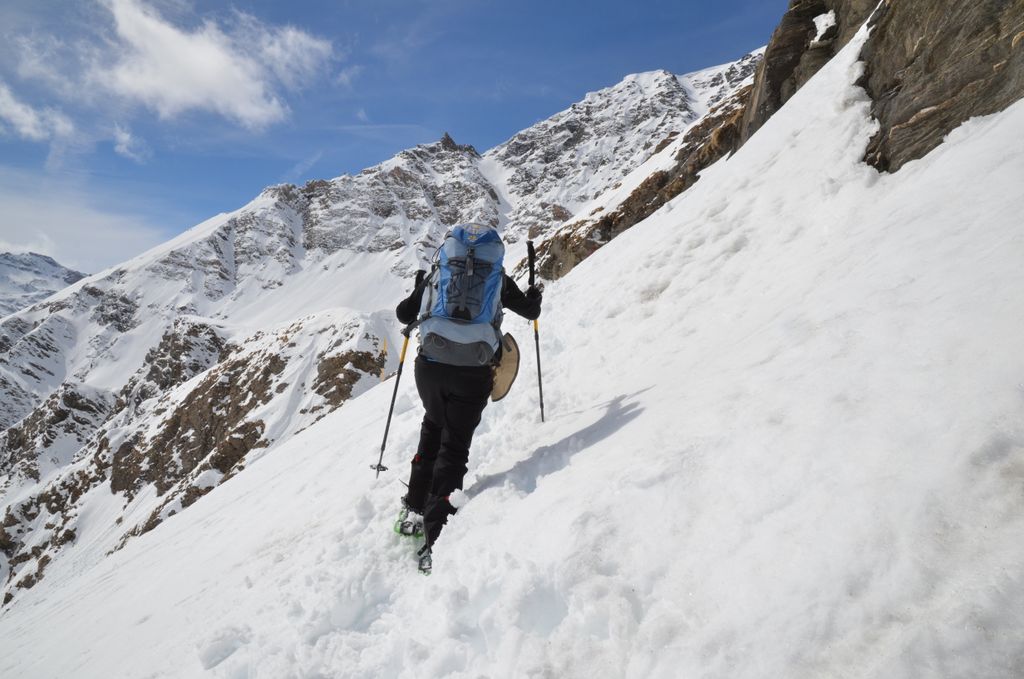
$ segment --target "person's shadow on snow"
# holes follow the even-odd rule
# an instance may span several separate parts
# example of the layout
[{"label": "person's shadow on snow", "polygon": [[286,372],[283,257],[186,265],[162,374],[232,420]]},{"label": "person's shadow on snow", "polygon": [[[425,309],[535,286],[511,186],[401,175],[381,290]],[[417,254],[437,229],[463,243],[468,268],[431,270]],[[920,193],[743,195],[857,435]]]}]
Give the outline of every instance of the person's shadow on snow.
[{"label": "person's shadow on snow", "polygon": [[480,477],[465,492],[470,498],[490,489],[502,486],[507,483],[521,492],[530,493],[534,491],[540,478],[556,472],[566,467],[574,455],[590,447],[609,436],[640,415],[644,410],[636,403],[623,403],[648,390],[644,389],[634,394],[618,396],[605,405],[606,411],[597,421],[553,444],[538,448],[528,458],[517,463],[507,471]]}]

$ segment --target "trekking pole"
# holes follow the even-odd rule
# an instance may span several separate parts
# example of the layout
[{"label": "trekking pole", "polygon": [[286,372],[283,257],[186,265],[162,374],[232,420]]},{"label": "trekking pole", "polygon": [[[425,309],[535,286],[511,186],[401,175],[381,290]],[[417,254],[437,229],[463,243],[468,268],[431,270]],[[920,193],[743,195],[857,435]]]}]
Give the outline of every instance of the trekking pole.
[{"label": "trekking pole", "polygon": [[412,326],[408,326],[401,332],[405,337],[400,355],[400,360],[398,370],[396,376],[396,381],[389,409],[386,426],[380,452],[380,457],[377,465],[370,465],[370,468],[376,471],[376,478],[379,478],[379,474],[383,471],[387,471],[388,468],[382,464],[383,456],[385,451],[388,434],[398,391],[399,384],[403,369],[407,349]]},{"label": "trekking pole", "polygon": [[[537,362],[538,385],[541,417],[542,423],[545,421],[543,391],[540,353],[539,344],[539,322],[536,318],[533,322]],[[529,269],[529,286],[534,286],[535,276],[535,260],[536,256],[533,241],[527,241]]]}]

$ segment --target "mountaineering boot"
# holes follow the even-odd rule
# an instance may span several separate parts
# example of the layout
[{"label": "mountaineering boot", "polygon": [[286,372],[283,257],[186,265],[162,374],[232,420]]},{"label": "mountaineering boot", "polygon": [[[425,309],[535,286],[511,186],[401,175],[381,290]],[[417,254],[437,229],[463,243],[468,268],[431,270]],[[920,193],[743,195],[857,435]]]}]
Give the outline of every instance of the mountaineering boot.
[{"label": "mountaineering boot", "polygon": [[402,508],[394,525],[394,531],[398,534],[405,536],[420,537],[424,536],[424,529],[423,518],[421,514],[413,510],[406,502],[406,498],[402,497]]},{"label": "mountaineering boot", "polygon": [[430,545],[425,545],[418,553],[419,555],[419,571],[424,574],[427,575],[431,574],[432,570],[432,557]]},{"label": "mountaineering boot", "polygon": [[[423,514],[424,507],[428,491],[432,480],[434,464],[437,456],[435,451],[434,453],[416,453],[410,464],[410,474],[406,494],[402,499],[402,504],[416,514]],[[442,430],[440,426],[430,425],[425,424],[420,438],[427,438],[427,447],[439,448]]]}]

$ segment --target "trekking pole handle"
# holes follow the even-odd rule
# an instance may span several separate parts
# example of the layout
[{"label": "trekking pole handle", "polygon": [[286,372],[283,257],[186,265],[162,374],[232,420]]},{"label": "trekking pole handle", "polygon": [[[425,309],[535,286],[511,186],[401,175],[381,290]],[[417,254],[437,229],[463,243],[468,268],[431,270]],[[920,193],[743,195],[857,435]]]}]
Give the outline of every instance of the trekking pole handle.
[{"label": "trekking pole handle", "polygon": [[535,281],[535,263],[536,255],[533,241],[527,241],[529,272],[529,286],[533,286]]}]

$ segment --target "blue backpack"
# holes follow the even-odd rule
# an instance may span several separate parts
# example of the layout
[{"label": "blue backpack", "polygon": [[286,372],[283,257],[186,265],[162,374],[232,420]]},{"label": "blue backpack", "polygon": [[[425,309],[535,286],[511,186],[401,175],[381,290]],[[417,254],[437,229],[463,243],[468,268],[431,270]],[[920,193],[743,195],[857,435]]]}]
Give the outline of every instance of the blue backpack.
[{"label": "blue backpack", "polygon": [[419,316],[420,353],[430,360],[457,366],[482,366],[490,363],[499,347],[502,316],[501,293],[504,275],[503,260],[505,249],[499,234],[494,228],[485,225],[470,223],[457,226],[449,232],[435,256],[435,261],[427,281]]}]

